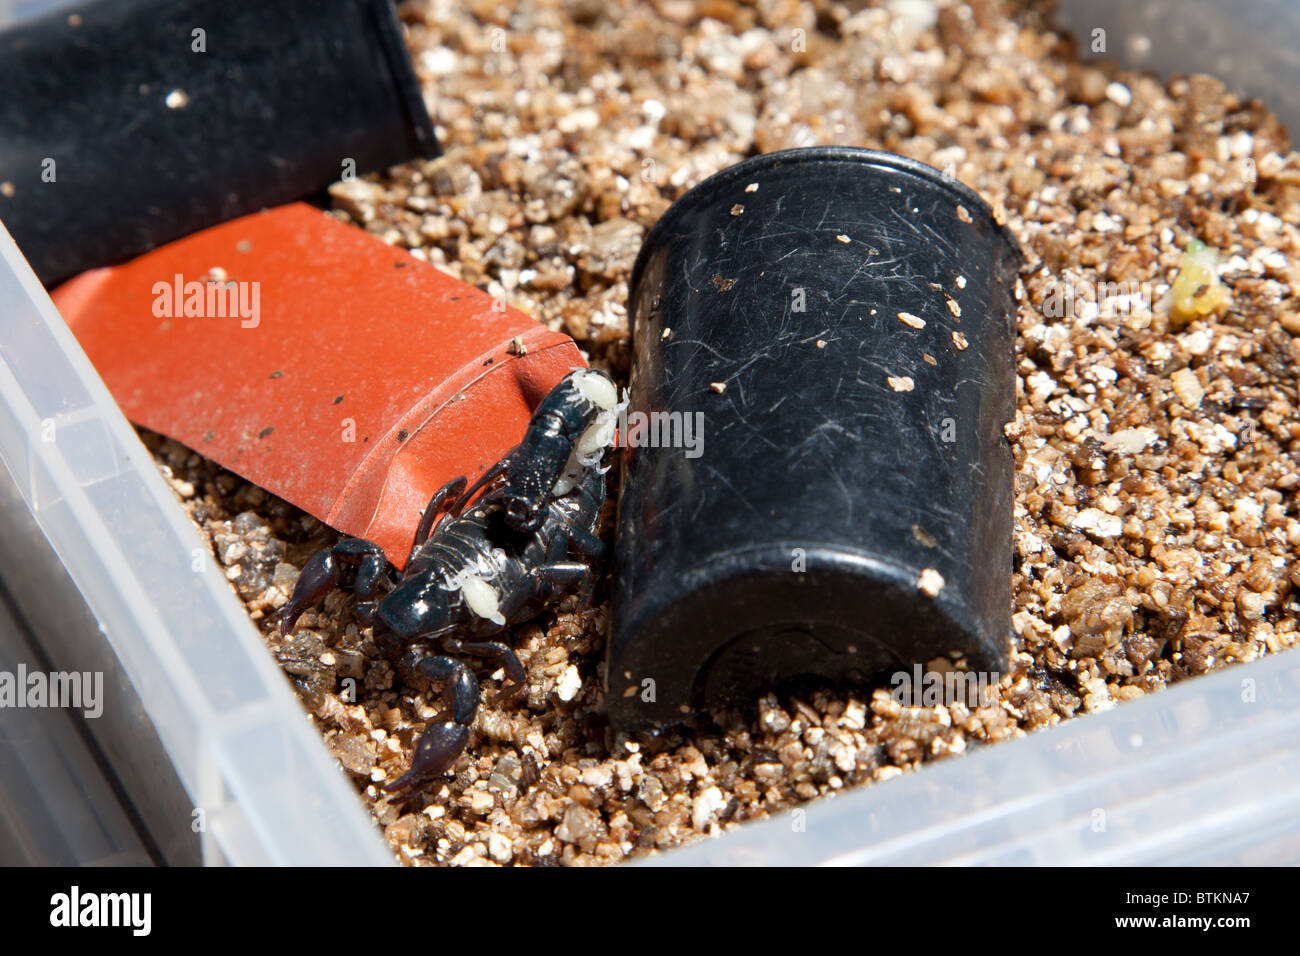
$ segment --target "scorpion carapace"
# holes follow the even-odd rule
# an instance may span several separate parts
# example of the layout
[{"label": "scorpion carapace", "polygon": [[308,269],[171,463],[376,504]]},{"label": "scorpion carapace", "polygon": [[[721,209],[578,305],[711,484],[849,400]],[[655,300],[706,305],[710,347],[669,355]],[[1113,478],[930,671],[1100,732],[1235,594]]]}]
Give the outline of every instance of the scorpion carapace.
[{"label": "scorpion carapace", "polygon": [[420,676],[442,684],[443,713],[419,737],[409,771],[382,789],[391,794],[415,795],[447,771],[466,748],[479,701],[479,684],[471,669],[451,655],[479,656],[504,671],[506,683],[499,698],[513,704],[526,692],[526,673],[514,650],[493,636],[536,615],[546,606],[577,590],[587,600],[595,583],[590,563],[603,555],[605,547],[595,533],[607,490],[602,459],[613,441],[618,408],[616,387],[602,373],[583,368],[569,373],[535,409],[522,442],[469,488],[463,476],[450,481],[432,497],[420,521],[409,561],[401,573],[388,563],[380,546],[364,539],[348,538],[310,557],[280,618],[281,632],[288,634],[303,611],[337,586],[351,590],[358,599],[353,612],[363,624],[372,625],[375,644],[404,677]]}]

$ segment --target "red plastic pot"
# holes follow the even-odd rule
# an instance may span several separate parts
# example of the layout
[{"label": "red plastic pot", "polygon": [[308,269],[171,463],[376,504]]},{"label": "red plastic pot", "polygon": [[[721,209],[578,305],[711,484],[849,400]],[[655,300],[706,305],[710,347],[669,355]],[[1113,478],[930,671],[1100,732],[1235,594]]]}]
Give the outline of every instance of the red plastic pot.
[{"label": "red plastic pot", "polygon": [[569,370],[586,365],[572,339],[369,234],[303,204],[290,204],[229,222],[159,248],[124,265],[87,272],[58,287],[52,298],[116,399],[132,422],[167,435],[346,533],[375,540],[398,568],[404,565],[423,509],[434,491],[455,475],[477,476],[520,441],[534,406]]}]

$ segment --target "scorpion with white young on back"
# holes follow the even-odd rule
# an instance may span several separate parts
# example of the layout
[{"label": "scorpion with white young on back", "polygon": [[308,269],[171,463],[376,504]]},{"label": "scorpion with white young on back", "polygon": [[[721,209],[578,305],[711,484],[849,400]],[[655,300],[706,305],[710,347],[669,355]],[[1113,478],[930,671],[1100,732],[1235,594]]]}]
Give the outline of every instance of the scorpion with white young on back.
[{"label": "scorpion with white young on back", "polygon": [[446,483],[431,499],[423,515],[407,565],[400,574],[388,563],[380,546],[362,538],[346,538],[310,557],[279,620],[282,635],[290,633],[302,612],[337,586],[352,590],[358,599],[353,612],[363,624],[372,625],[375,646],[407,676],[419,675],[442,684],[444,711],[420,735],[408,772],[382,789],[391,795],[413,796],[448,771],[466,747],[479,702],[479,684],[469,667],[449,655],[464,654],[484,658],[504,671],[507,683],[499,699],[515,704],[527,690],[525,670],[513,649],[491,636],[530,619],[574,589],[589,597],[595,580],[588,562],[602,557],[605,547],[595,533],[606,494],[604,452],[613,444],[618,407],[616,386],[600,372],[580,368],[568,374],[537,406],[521,443],[469,487],[463,476]]}]

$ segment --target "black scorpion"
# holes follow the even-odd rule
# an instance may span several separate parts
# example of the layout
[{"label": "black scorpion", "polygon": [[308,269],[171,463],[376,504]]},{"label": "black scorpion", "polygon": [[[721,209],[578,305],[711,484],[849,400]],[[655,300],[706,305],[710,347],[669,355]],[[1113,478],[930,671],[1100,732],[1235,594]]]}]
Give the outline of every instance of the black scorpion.
[{"label": "black scorpion", "polygon": [[469,487],[463,476],[450,481],[433,496],[423,514],[405,571],[398,573],[375,542],[350,537],[311,556],[279,618],[282,635],[291,632],[300,614],[337,586],[355,593],[354,613],[363,624],[372,626],[376,646],[408,678],[415,674],[442,684],[443,713],[421,734],[408,772],[382,789],[391,794],[414,795],[445,773],[467,746],[480,695],[478,681],[465,664],[448,655],[466,653],[503,669],[507,681],[497,699],[514,704],[526,693],[526,673],[514,650],[491,637],[538,614],[544,607],[577,590],[586,602],[595,583],[589,563],[602,557],[605,545],[594,535],[607,490],[601,458],[612,442],[617,411],[615,386],[601,373],[583,368],[569,373],[537,406],[521,443]]}]

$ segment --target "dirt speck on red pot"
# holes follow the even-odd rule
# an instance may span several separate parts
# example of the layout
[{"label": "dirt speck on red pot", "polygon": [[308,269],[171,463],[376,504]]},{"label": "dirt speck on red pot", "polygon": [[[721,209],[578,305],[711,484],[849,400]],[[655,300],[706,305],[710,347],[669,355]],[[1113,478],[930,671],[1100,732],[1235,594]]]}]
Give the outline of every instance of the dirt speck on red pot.
[{"label": "dirt speck on red pot", "polygon": [[987,676],[1005,670],[1009,648],[1013,462],[1003,428],[1014,415],[1014,286],[1022,253],[978,194],[926,165],[881,151],[831,147],[771,153],[734,165],[694,188],[670,208],[647,237],[633,272],[629,310],[635,352],[617,533],[614,607],[608,666],[610,722],[623,731],[658,727],[801,680],[860,682],[945,656]]}]

